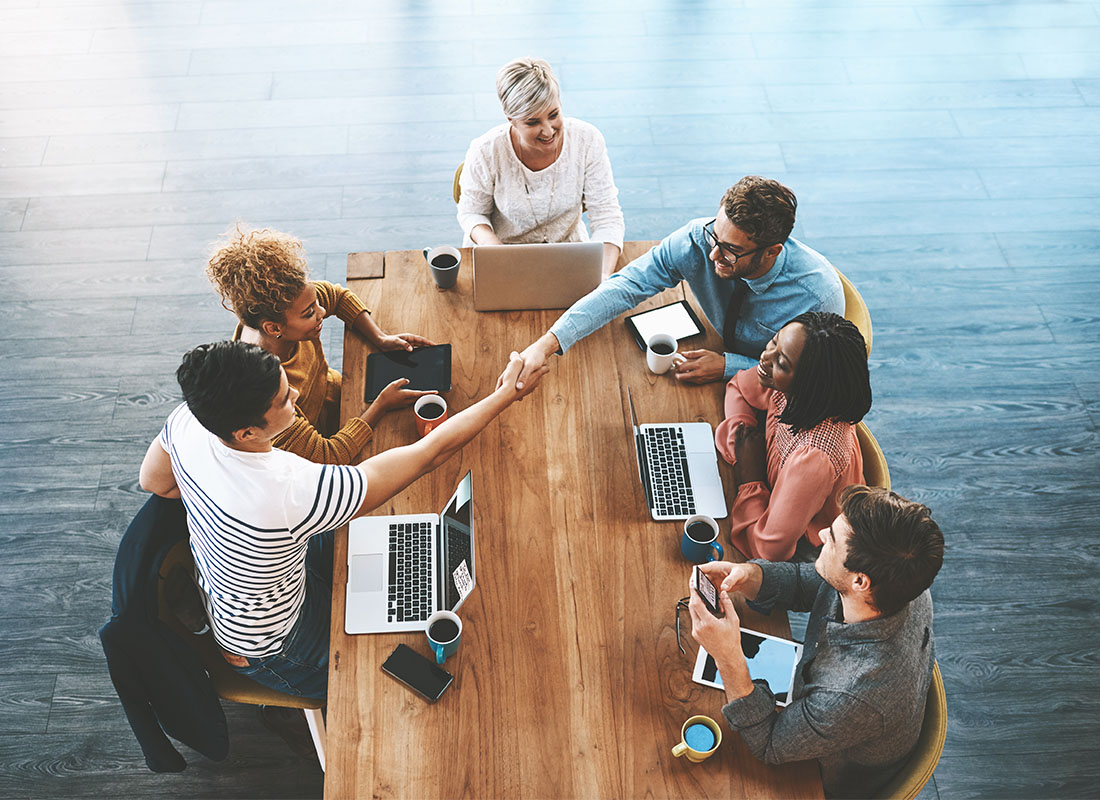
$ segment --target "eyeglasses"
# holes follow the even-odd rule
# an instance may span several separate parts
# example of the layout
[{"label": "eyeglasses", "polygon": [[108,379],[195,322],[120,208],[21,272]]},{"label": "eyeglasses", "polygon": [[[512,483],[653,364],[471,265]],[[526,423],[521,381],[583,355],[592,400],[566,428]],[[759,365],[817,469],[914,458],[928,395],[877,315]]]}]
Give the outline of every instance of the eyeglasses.
[{"label": "eyeglasses", "polygon": [[682,654],[686,654],[686,650],[683,647],[681,642],[680,623],[680,615],[681,609],[688,609],[689,605],[690,597],[684,597],[677,601],[676,610],[676,636],[679,649]]},{"label": "eyeglasses", "polygon": [[714,230],[714,226],[716,222],[716,218],[704,225],[704,231],[709,247],[708,252],[716,247],[719,249],[722,260],[732,266],[740,259],[752,255],[772,245],[764,245],[749,251],[741,253],[733,252],[734,245],[718,240]]}]

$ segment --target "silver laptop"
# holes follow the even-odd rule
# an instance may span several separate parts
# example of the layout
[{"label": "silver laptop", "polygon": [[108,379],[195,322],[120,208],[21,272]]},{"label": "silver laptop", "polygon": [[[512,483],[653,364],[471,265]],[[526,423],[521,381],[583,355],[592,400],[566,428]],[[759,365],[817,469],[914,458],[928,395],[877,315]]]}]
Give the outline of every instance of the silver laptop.
[{"label": "silver laptop", "polygon": [[473,250],[474,309],[478,311],[541,309],[566,309],[601,283],[602,274],[603,242],[584,242],[476,246]]},{"label": "silver laptop", "polygon": [[354,520],[349,525],[345,631],[350,634],[423,630],[428,617],[437,610],[457,610],[472,591],[475,581],[472,485],[472,472],[467,472],[441,514],[421,514],[366,517]]},{"label": "silver laptop", "polygon": [[717,463],[712,427],[706,422],[639,425],[629,388],[628,397],[638,469],[653,520],[680,520],[696,514],[704,514],[719,519],[727,517],[727,507]]}]

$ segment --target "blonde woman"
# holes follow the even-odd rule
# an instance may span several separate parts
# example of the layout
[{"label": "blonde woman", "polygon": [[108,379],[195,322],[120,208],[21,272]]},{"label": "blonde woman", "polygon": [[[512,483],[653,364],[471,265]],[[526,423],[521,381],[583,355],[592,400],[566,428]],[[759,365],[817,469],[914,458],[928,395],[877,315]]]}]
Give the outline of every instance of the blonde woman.
[{"label": "blonde woman", "polygon": [[[604,242],[604,276],[613,272],[622,248],[625,227],[604,139],[594,125],[562,115],[559,83],[547,61],[525,57],[506,64],[497,74],[497,92],[507,121],[470,143],[460,181],[461,192],[457,216],[465,237],[464,245],[540,242],[566,242],[595,240]],[[582,202],[586,208],[592,228],[591,237],[582,219]]]},{"label": "blonde woman", "polygon": [[410,350],[433,342],[410,332],[390,336],[380,329],[355,293],[334,283],[310,280],[301,240],[271,229],[245,231],[239,227],[228,234],[210,259],[206,272],[226,307],[240,319],[232,339],[260,346],[280,359],[291,387],[299,391],[294,422],[273,441],[274,446],[318,463],[346,465],[356,463],[361,450],[373,436],[373,429],[383,415],[392,409],[408,405],[427,392],[405,390],[403,379],[389,384],[363,414],[339,425],[341,374],[329,368],[320,341],[324,318],[336,316],[380,350]]}]

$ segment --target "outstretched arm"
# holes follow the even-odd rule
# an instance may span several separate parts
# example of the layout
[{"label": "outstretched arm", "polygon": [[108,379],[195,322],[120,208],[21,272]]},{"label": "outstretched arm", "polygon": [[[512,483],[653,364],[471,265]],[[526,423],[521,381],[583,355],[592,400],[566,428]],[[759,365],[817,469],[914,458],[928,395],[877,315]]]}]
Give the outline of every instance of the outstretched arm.
[{"label": "outstretched arm", "polygon": [[418,442],[383,452],[368,459],[359,465],[367,479],[367,491],[357,516],[365,514],[381,505],[423,475],[432,471],[450,458],[508,406],[533,391],[548,368],[544,367],[536,371],[523,390],[515,389],[515,382],[524,363],[518,353],[513,352],[508,365],[499,379],[497,387],[490,395],[447,420]]}]

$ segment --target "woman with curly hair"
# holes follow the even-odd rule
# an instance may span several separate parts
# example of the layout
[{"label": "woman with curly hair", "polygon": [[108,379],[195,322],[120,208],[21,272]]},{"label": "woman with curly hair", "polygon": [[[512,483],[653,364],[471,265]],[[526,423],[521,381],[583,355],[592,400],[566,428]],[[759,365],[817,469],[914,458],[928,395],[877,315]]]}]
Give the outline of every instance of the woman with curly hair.
[{"label": "woman with curly hair", "polygon": [[373,434],[373,427],[388,410],[408,405],[427,392],[403,389],[406,380],[393,381],[363,413],[339,426],[341,375],[328,367],[320,341],[324,318],[335,315],[380,350],[409,350],[434,343],[423,337],[408,333],[390,335],[382,332],[358,297],[347,288],[324,281],[310,281],[301,240],[271,229],[245,231],[239,227],[228,234],[209,260],[206,272],[221,297],[223,306],[235,313],[240,321],[232,338],[260,346],[280,359],[290,384],[299,392],[294,423],[273,441],[275,446],[319,463],[352,464]]},{"label": "woman with curly hair", "polygon": [[[778,561],[791,559],[803,537],[814,548],[821,547],[820,531],[829,527],[840,512],[839,495],[849,485],[863,483],[862,458],[854,427],[872,406],[865,342],[857,328],[836,313],[806,312],[785,325],[766,346],[756,367],[740,371],[728,383],[725,400],[725,418],[716,431],[716,446],[724,458],[734,466],[736,497],[731,510],[731,541],[747,557]],[[757,411],[766,412],[765,432],[760,434]]]}]

